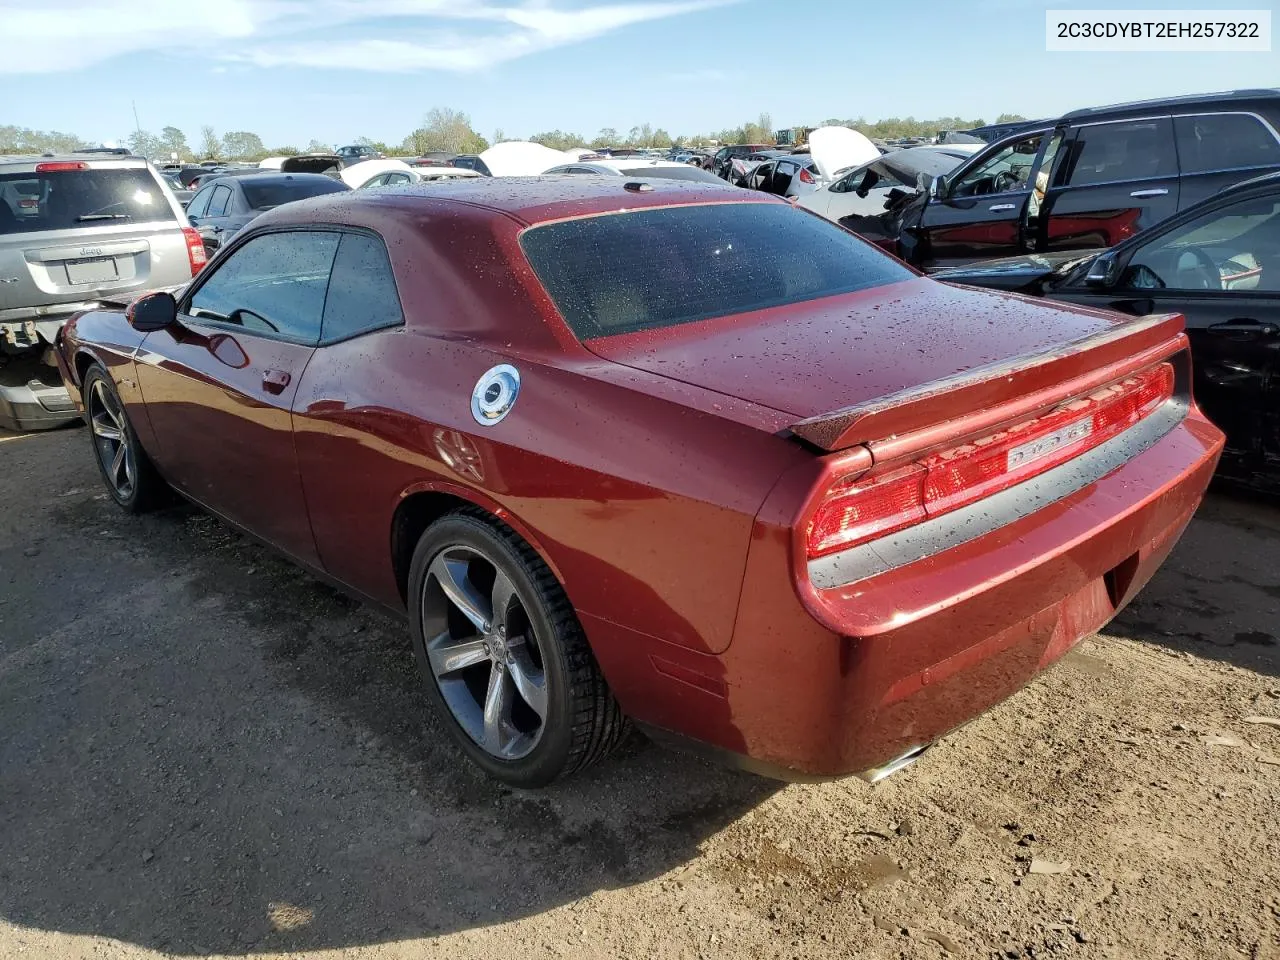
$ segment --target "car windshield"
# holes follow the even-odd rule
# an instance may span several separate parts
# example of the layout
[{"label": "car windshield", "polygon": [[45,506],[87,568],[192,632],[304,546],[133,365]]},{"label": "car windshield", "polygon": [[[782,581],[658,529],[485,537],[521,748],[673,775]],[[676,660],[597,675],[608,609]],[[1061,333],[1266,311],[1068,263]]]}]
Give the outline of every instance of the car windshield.
[{"label": "car windshield", "polygon": [[243,188],[247,203],[253,210],[266,210],[290,202],[320,195],[345,191],[349,189],[343,184],[329,178],[299,180],[282,180],[260,183],[243,182]]},{"label": "car windshield", "polygon": [[37,173],[0,174],[0,234],[74,229],[97,223],[174,221],[176,218],[159,185],[147,170],[137,168],[95,169],[50,171]]},{"label": "car windshield", "polygon": [[520,238],[527,257],[573,332],[581,339],[668,327],[705,319],[805,301],[910,279],[914,275],[905,267],[833,224],[783,204],[739,202],[649,209],[587,217],[532,227]]}]

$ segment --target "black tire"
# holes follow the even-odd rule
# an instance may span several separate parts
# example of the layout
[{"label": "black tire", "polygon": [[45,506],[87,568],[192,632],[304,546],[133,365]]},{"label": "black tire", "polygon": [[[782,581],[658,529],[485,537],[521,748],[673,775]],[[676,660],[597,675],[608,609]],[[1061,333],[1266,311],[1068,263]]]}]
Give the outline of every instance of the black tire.
[{"label": "black tire", "polygon": [[[85,406],[85,417],[95,461],[108,492],[120,507],[132,514],[144,513],[160,505],[168,499],[169,488],[156,470],[137,438],[111,377],[100,364],[95,363],[87,369],[83,382],[82,395]],[[119,425],[120,442],[124,447],[132,475],[128,483],[120,483],[121,472],[117,471],[114,480],[107,446],[114,442],[99,435],[99,426],[95,424],[95,412],[110,419],[108,426]],[[104,401],[109,409],[100,406]]]},{"label": "black tire", "polygon": [[[492,777],[519,788],[539,788],[601,760],[623,741],[631,729],[607,686],[575,614],[561,586],[537,553],[511,529],[478,509],[466,508],[447,515],[430,526],[417,544],[410,567],[408,591],[412,641],[429,698],[465,754]],[[439,602],[429,572],[434,561],[449,550],[477,551],[510,581],[536,641],[545,681],[547,708],[535,745],[527,755],[512,760],[496,756],[474,739],[455,715],[432,668],[424,632],[424,610]]]}]

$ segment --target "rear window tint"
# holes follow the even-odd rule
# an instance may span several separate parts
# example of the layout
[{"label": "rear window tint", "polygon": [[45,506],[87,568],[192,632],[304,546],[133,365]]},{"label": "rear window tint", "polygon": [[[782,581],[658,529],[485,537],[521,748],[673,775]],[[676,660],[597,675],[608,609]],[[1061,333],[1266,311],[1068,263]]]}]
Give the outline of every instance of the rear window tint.
[{"label": "rear window tint", "polygon": [[330,341],[344,339],[372,330],[400,324],[403,320],[400,301],[385,247],[381,241],[362,234],[343,234],[332,269],[323,315],[323,340]]},{"label": "rear window tint", "polygon": [[584,339],[665,327],[855,291],[912,278],[907,268],[830,222],[783,204],[739,202],[722,204],[659,208],[581,218],[527,229],[520,239],[527,257],[577,338]]},{"label": "rear window tint", "polygon": [[1274,165],[1280,164],[1280,143],[1259,118],[1245,114],[1177,116],[1174,121],[1181,168],[1185,174]]},{"label": "rear window tint", "polygon": [[175,221],[175,216],[159,184],[146,169],[117,168],[0,175],[0,234],[51,231],[121,223]]},{"label": "rear window tint", "polygon": [[344,183],[327,179],[321,180],[277,181],[269,183],[253,183],[246,181],[242,182],[243,191],[250,208],[256,210],[269,209],[290,202],[329,193],[344,192],[348,189]]}]

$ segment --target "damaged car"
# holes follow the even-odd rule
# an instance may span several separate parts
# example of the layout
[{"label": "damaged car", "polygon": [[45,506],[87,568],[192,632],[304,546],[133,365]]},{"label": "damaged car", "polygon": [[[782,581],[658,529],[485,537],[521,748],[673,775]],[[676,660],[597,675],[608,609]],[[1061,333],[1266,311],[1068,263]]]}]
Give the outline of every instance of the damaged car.
[{"label": "damaged car", "polygon": [[839,175],[829,182],[815,183],[809,190],[797,193],[799,205],[832,220],[839,221],[846,217],[875,216],[884,211],[895,190],[900,196],[913,195],[920,186],[935,177],[947,174],[979,150],[980,146],[964,144],[928,145],[889,152]]},{"label": "damaged car", "polygon": [[1115,246],[1223,188],[1280,167],[1280,91],[1259,90],[1172,98],[1073,111],[1052,124],[1023,130],[988,146],[952,173],[933,179],[915,191],[891,197],[883,213],[845,218],[842,223],[915,266],[931,269],[1030,252],[1052,253]]},{"label": "damaged car", "polygon": [[1177,312],[1186,317],[1194,370],[1194,394],[1210,419],[1224,431],[1227,443],[1218,475],[1258,488],[1280,492],[1280,173],[1237,184],[1110,250],[1029,255],[974,264],[934,273],[938,279],[1107,309],[1138,316]]},{"label": "damaged car", "polygon": [[0,157],[0,428],[23,431],[53,427],[75,419],[78,414],[58,375],[50,349],[61,326],[70,315],[133,291],[184,284],[204,266],[207,254],[198,234],[189,226],[182,209],[155,169],[143,158],[97,154],[31,157]]},{"label": "damaged car", "polygon": [[67,325],[56,352],[62,374],[88,425],[84,448],[118,506],[139,513],[174,490],[406,622],[427,697],[463,756],[497,779],[523,788],[541,786],[608,756],[633,725],[761,772],[812,778],[856,773],[873,782],[913,762],[932,743],[1016,691],[1124,608],[1163,562],[1199,504],[1223,441],[1191,397],[1188,346],[1178,315],[1138,318],[949,285],[924,277],[837,225],[762,193],[672,180],[561,176],[350,193],[281,206],[252,223],[185,290],[84,313]]}]

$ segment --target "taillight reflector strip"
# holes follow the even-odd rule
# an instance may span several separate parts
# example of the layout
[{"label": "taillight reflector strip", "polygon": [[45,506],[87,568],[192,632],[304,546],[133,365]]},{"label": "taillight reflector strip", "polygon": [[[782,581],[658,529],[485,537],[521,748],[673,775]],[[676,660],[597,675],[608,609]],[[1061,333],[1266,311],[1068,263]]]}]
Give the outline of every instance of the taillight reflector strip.
[{"label": "taillight reflector strip", "polygon": [[208,257],[201,236],[195,228],[188,227],[182,229],[187,248],[191,273],[193,277],[198,274],[207,262]]},{"label": "taillight reflector strip", "polygon": [[1173,395],[1174,371],[1170,363],[1163,363],[1068,403],[1041,417],[1028,420],[1000,432],[927,457],[903,469],[870,480],[836,480],[814,512],[807,529],[807,551],[810,559],[835,553],[973,503],[1047,471],[1109,440],[1153,412]]}]

